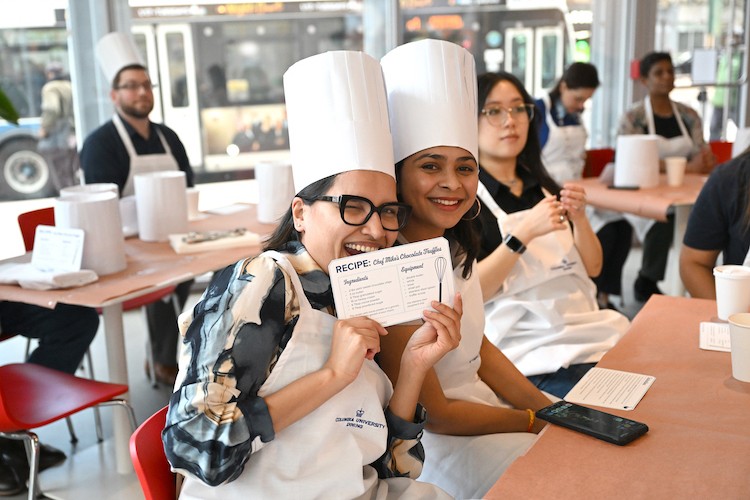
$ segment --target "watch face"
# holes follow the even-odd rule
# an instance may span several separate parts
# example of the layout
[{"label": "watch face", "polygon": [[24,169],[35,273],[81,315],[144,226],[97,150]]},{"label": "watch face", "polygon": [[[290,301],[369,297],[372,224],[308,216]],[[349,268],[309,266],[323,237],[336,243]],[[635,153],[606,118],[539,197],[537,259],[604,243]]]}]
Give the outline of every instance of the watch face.
[{"label": "watch face", "polygon": [[526,249],[525,245],[517,238],[510,234],[508,234],[504,239],[504,243],[508,246],[511,251],[515,253],[523,253]]}]

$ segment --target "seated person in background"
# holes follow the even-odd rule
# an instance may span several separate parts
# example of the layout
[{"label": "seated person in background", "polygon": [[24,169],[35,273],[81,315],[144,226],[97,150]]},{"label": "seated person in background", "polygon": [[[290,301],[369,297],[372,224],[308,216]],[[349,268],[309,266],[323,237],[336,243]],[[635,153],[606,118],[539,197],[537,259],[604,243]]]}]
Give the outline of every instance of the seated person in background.
[{"label": "seated person in background", "polygon": [[542,164],[533,101],[517,78],[506,72],[481,74],[478,81],[479,110],[479,182],[478,195],[484,209],[478,214],[482,227],[478,272],[485,303],[486,335],[540,389],[561,397],[620,339],[630,325],[628,319],[614,310],[598,308],[595,287],[590,277],[599,274],[602,260],[601,248],[585,214],[586,199],[584,190],[573,182],[566,182],[561,189],[549,176]]},{"label": "seated person in background", "polygon": [[691,212],[686,231],[680,258],[680,276],[688,291],[692,297],[712,299],[716,298],[715,284],[713,273],[719,254],[723,254],[723,264],[750,265],[750,148],[736,158],[715,168],[704,185]]},{"label": "seated person in background", "polygon": [[[670,54],[662,52],[651,52],[640,60],[640,81],[648,90],[648,94],[642,102],[637,103],[624,114],[620,121],[618,135],[645,134],[659,135],[658,146],[660,160],[672,156],[682,156],[688,159],[687,171],[694,173],[708,173],[713,168],[714,159],[709,146],[704,141],[701,119],[695,110],[685,105],[671,100],[669,94],[674,88],[674,68]],[[635,300],[646,301],[652,293],[662,294],[656,283],[664,279],[669,250],[673,235],[673,221],[665,223],[626,214],[626,218],[633,225],[638,238],[643,244],[641,269],[634,284]],[[660,165],[663,171],[663,160]]]},{"label": "seated person in background", "polygon": [[[95,336],[99,325],[99,315],[94,309],[64,304],[58,304],[54,310],[36,305],[6,301],[0,301],[0,331],[7,334],[14,333],[30,338],[38,339],[39,344],[26,361],[71,374],[75,373]],[[22,441],[5,438],[0,438],[0,496],[8,496],[18,494],[25,490],[29,472],[29,466],[24,446]],[[58,464],[67,459],[63,452],[47,445],[40,445],[39,470],[41,471]]]},{"label": "seated person in background", "polygon": [[[461,319],[460,345],[438,362],[426,377],[419,400],[430,411],[424,436],[425,460],[420,481],[432,482],[457,498],[481,498],[512,462],[533,444],[544,423],[533,416],[534,411],[551,404],[551,400],[530,383],[502,353],[484,335],[484,310],[475,257],[478,249],[479,233],[476,218],[479,206],[475,196],[478,184],[475,73],[473,56],[463,48],[447,41],[424,40],[400,46],[384,56],[382,63],[387,88],[400,200],[413,206],[412,216],[399,235],[399,242],[406,243],[443,236],[450,242],[456,290],[463,299],[464,313]],[[400,365],[412,334],[422,324],[390,326],[377,359],[394,384],[404,375]]]},{"label": "seated person in background", "polygon": [[[540,114],[539,140],[542,151],[542,161],[547,171],[554,181],[560,185],[567,181],[581,179],[585,164],[587,133],[581,118],[585,103],[592,97],[600,82],[596,68],[588,63],[577,62],[570,65],[552,90],[535,102]],[[601,308],[615,308],[609,301],[609,294],[622,295],[622,271],[630,250],[632,241],[632,226],[617,213],[599,210],[587,205],[586,209],[592,228],[596,233],[602,247],[602,268],[599,275],[592,278],[597,287],[597,301]]]},{"label": "seated person in background", "polygon": [[[331,260],[391,246],[408,217],[409,207],[397,202],[393,157],[381,67],[376,60],[360,52],[339,51],[320,54],[295,63],[283,76],[289,122],[296,196],[259,257],[238,262],[215,275],[187,327],[176,390],[172,396],[163,437],[168,458],[174,470],[186,474],[180,499],[224,498],[450,498],[441,489],[412,480],[419,475],[424,454],[419,441],[425,417],[417,399],[424,377],[433,364],[459,343],[461,300],[456,298],[456,310],[434,301],[437,312],[425,311],[426,324],[414,334],[401,360],[402,378],[393,386],[372,358],[380,351],[380,337],[388,333],[379,323],[366,317],[336,320],[328,266]],[[311,99],[311,89],[320,91]]]},{"label": "seated person in background", "polygon": [[[117,183],[121,197],[134,195],[134,177],[138,174],[169,170],[181,170],[185,172],[188,186],[193,186],[193,174],[184,146],[174,131],[163,125],[151,122],[149,117],[154,105],[153,87],[148,72],[141,62],[130,35],[118,33],[109,33],[98,42],[97,49],[99,63],[111,84],[110,96],[115,112],[112,119],[95,130],[86,138],[80,153],[80,160],[86,183]],[[172,386],[177,372],[177,347],[178,341],[177,314],[171,300],[166,299],[146,305],[146,312],[153,363],[154,376],[157,381]],[[177,285],[174,293],[177,297],[180,310],[185,306],[193,279]],[[112,55],[107,52],[108,42],[119,47]]]}]

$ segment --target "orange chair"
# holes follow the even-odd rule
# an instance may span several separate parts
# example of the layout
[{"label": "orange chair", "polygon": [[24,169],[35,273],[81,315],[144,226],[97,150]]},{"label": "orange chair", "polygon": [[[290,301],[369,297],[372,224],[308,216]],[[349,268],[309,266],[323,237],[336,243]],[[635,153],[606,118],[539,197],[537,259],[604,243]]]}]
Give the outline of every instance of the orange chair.
[{"label": "orange chair", "polygon": [[175,474],[171,470],[165,454],[160,432],[165,428],[166,416],[168,407],[165,406],[150,417],[130,436],[130,449],[131,459],[146,500],[173,500],[176,496],[176,489]]},{"label": "orange chair", "polygon": [[733,143],[725,141],[711,141],[709,144],[711,150],[715,157],[715,164],[717,165],[725,162],[730,160],[732,156],[732,149]]},{"label": "orange chair", "polygon": [[129,390],[126,384],[114,384],[78,377],[39,365],[27,363],[19,363],[0,366],[0,436],[24,441],[28,454],[30,467],[28,484],[29,490],[28,499],[32,500],[40,497],[38,478],[39,452],[39,441],[37,436],[32,430],[57,421],[85,409],[105,405],[119,405],[126,409],[133,429],[137,426],[132,408],[124,399],[118,398]]},{"label": "orange chair", "polygon": [[606,165],[614,160],[615,154],[615,150],[611,148],[603,148],[601,149],[595,149],[587,150],[585,164],[583,173],[583,177],[598,177],[601,173]]},{"label": "orange chair", "polygon": [[[24,242],[25,248],[27,252],[33,250],[36,228],[39,225],[55,226],[54,207],[48,207],[20,214],[18,217],[18,222]],[[124,312],[141,308],[144,306],[162,299],[169,296],[178,317],[180,312],[177,297],[174,293],[176,286],[168,286],[142,296],[125,301],[122,306]],[[153,368],[154,362],[149,344],[147,347],[148,356],[147,360],[149,376],[152,384],[156,388],[158,385]],[[72,433],[72,439],[77,440]],[[90,376],[94,378],[92,370]],[[91,371],[91,366],[89,357],[89,365]],[[28,356],[28,345],[27,347],[27,358]]]}]

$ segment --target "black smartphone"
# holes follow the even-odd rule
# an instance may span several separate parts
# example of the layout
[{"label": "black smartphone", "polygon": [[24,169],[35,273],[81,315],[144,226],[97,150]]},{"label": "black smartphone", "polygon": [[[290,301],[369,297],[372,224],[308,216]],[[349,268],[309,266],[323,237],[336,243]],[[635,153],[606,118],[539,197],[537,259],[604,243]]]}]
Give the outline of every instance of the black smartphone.
[{"label": "black smartphone", "polygon": [[559,401],[537,411],[536,416],[541,419],[597,438],[618,445],[624,445],[645,434],[648,430],[648,426],[642,423],[590,408],[564,401]]},{"label": "black smartphone", "polygon": [[610,185],[609,184],[608,189],[623,190],[638,190],[640,186],[633,186],[635,185],[627,186],[620,186]]}]

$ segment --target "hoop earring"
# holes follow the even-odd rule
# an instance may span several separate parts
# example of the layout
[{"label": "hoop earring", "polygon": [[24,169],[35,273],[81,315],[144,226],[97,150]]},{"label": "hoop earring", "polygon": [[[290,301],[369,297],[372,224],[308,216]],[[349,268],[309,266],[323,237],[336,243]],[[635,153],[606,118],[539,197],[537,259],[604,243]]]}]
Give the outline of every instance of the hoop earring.
[{"label": "hoop earring", "polygon": [[466,218],[462,217],[461,220],[464,221],[470,221],[474,220],[478,217],[481,212],[482,205],[479,198],[478,197],[474,199],[477,206],[476,212],[472,217],[468,218]]}]

